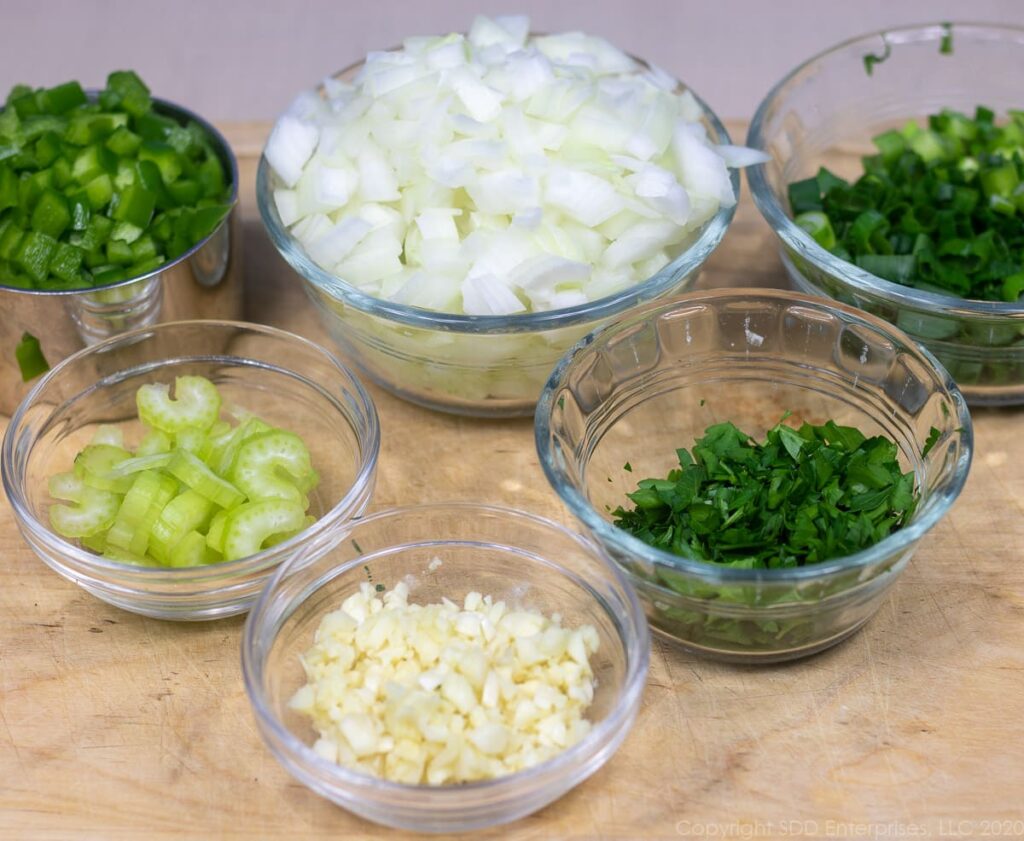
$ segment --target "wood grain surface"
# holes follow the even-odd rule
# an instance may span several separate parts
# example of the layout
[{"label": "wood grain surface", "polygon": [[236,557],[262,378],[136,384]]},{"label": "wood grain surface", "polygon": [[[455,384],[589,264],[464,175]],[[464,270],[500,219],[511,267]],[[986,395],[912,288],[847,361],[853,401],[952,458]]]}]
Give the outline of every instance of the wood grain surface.
[{"label": "wood grain surface", "polygon": [[[480,837],[522,839],[733,837],[968,837],[1024,835],[1024,443],[1021,411],[978,410],[974,468],[960,501],[923,544],[880,612],[859,634],[833,650],[794,664],[753,668],[707,663],[656,640],[649,680],[636,728],[607,767],[561,800],[532,817]],[[107,606],[45,568],[22,543],[6,500],[0,506],[0,839],[247,838],[386,838],[400,834],[365,823],[311,793],[282,771],[257,735],[239,675],[241,618],[190,626],[142,618]],[[511,505],[569,521],[537,465],[530,421],[480,421],[430,413],[371,388],[381,416],[383,442],[374,509],[421,501],[482,500]],[[255,163],[267,126],[234,124],[225,128],[241,160],[249,316],[324,340],[300,288],[263,234],[252,197]],[[772,237],[745,189],[736,220],[701,280],[707,286],[784,285]],[[498,470],[491,454],[503,451]]]}]

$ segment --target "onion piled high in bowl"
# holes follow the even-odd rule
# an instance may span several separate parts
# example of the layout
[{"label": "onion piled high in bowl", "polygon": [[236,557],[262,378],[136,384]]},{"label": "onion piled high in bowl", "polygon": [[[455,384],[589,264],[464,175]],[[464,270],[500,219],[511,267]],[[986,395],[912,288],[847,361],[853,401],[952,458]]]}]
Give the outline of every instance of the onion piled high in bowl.
[{"label": "onion piled high in bowl", "polygon": [[730,146],[726,131],[711,110],[674,78],[597,38],[578,33],[531,37],[527,18],[477,18],[467,35],[407,39],[399,49],[375,53],[298,98],[274,127],[260,163],[256,191],[263,220],[276,247],[299,275],[338,347],[371,379],[401,397],[433,408],[472,415],[531,415],[543,384],[559,356],[587,331],[647,300],[670,296],[689,287],[731,221],[740,184],[734,167],[751,161],[748,153]]}]

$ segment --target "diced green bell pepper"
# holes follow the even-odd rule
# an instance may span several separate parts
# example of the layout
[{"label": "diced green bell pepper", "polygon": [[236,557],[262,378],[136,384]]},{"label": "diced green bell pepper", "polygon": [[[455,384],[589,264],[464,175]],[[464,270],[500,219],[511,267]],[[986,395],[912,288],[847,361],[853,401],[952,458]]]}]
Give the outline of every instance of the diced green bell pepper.
[{"label": "diced green bell pepper", "polygon": [[141,144],[143,138],[123,125],[114,131],[106,140],[105,144],[107,148],[120,157],[126,157],[134,154]]},{"label": "diced green bell pepper", "polygon": [[107,89],[117,95],[120,101],[120,105],[127,113],[137,117],[141,116],[150,110],[152,103],[149,89],[133,71],[116,71],[109,74],[107,81]]},{"label": "diced green bell pepper", "polygon": [[0,164],[0,212],[11,207],[15,207],[18,203],[18,177],[10,167]]},{"label": "diced green bell pepper", "polygon": [[32,334],[25,332],[15,349],[15,356],[19,367],[23,382],[27,382],[48,371],[50,367],[42,351],[39,340]]},{"label": "diced green bell pepper", "polygon": [[124,242],[117,240],[109,240],[106,244],[105,250],[108,262],[112,264],[127,265],[133,262],[133,256],[130,245]]},{"label": "diced green bell pepper", "polygon": [[49,273],[69,283],[81,280],[81,269],[84,255],[81,249],[67,243],[59,242],[57,245],[49,265]]},{"label": "diced green bell pepper", "polygon": [[50,114],[61,115],[86,102],[87,98],[79,82],[74,81],[69,82],[50,88],[41,93],[45,111]]},{"label": "diced green bell pepper", "polygon": [[72,218],[65,198],[54,190],[46,189],[36,204],[31,216],[31,226],[33,230],[46,234],[54,239],[58,239],[71,222]]},{"label": "diced green bell pepper", "polygon": [[112,175],[117,172],[117,159],[111,151],[101,144],[94,144],[87,147],[76,157],[72,167],[72,175],[78,183],[84,184],[105,173]]},{"label": "diced green bell pepper", "polygon": [[40,136],[35,145],[35,153],[37,164],[41,167],[49,167],[61,156],[63,149],[60,137],[55,132],[49,131]]},{"label": "diced green bell pepper", "polygon": [[99,211],[108,205],[112,200],[114,193],[114,188],[113,181],[110,175],[106,173],[102,173],[85,184],[84,188],[92,210]]},{"label": "diced green bell pepper", "polygon": [[29,231],[21,240],[13,256],[13,262],[37,282],[45,280],[48,273],[50,261],[56,249],[57,243],[55,239],[40,231]]},{"label": "diced green bell pepper", "polygon": [[169,185],[181,175],[184,167],[184,160],[170,145],[162,141],[145,140],[139,149],[139,161],[152,161],[159,169],[165,185]]},{"label": "diced green bell pepper", "polygon": [[11,260],[13,257],[24,235],[24,231],[19,227],[12,224],[0,235],[0,259],[5,260]]}]

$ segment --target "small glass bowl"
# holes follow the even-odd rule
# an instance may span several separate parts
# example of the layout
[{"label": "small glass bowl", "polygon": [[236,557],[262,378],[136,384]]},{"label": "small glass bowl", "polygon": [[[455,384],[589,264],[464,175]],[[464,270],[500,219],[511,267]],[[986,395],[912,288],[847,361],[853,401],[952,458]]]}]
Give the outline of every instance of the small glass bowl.
[{"label": "small glass bowl", "polygon": [[[55,367],[28,394],[11,419],[3,441],[2,479],[22,534],[34,552],[51,568],[102,600],[129,611],[162,619],[200,620],[221,618],[246,611],[275,567],[298,550],[318,545],[342,524],[365,509],[374,485],[380,431],[374,405],[358,381],[330,352],[298,336],[268,327],[225,321],[190,321],[167,323],[122,334],[74,354]],[[203,375],[217,384],[227,411],[236,406],[304,437],[321,481],[310,497],[310,513],[318,517],[317,523],[289,540],[247,558],[195,568],[154,568],[106,560],[55,534],[49,526],[47,481],[51,475],[70,469],[76,453],[89,442],[98,425],[111,424],[121,427],[130,446],[142,436],[135,405],[135,391],[146,382],[169,382],[184,374]]]},{"label": "small glass bowl", "polygon": [[[243,676],[261,734],[274,755],[293,776],[318,794],[367,819],[401,829],[428,832],[458,832],[509,822],[543,808],[592,774],[613,755],[634,723],[646,678],[650,640],[642,609],[624,576],[593,543],[546,519],[507,509],[474,504],[435,504],[384,511],[350,523],[336,546],[327,553],[302,552],[278,570],[248,617],[242,645]],[[406,785],[375,778],[326,761],[311,749],[316,735],[308,719],[288,708],[289,699],[307,681],[299,658],[311,645],[321,618],[369,580],[389,589],[402,580],[410,586],[412,603],[437,603],[445,596],[459,603],[471,590],[547,614],[560,613],[567,628],[591,623],[599,633],[599,648],[591,661],[598,682],[587,716],[594,726],[582,740],[547,762],[517,773],[488,781],[449,786]]]},{"label": "small glass bowl", "polygon": [[[722,208],[695,233],[675,259],[651,278],[607,297],[571,308],[509,316],[476,316],[441,313],[370,296],[315,263],[281,221],[272,193],[279,182],[263,155],[257,171],[256,197],[263,222],[275,247],[302,279],[327,331],[344,355],[368,378],[399,397],[432,409],[471,416],[508,417],[532,415],[540,392],[555,363],[583,334],[644,301],[676,295],[694,285],[705,262],[722,239],[737,207]],[[711,109],[695,95],[704,113],[704,124],[714,144],[732,143],[725,128]],[[348,81],[362,68],[362,62],[340,71],[334,78]],[[734,195],[740,200],[740,180],[738,170],[730,170]],[[316,92],[324,96],[322,84]]]},{"label": "small glass bowl", "polygon": [[[540,400],[535,420],[538,455],[551,485],[596,541],[628,572],[654,628],[696,653],[737,662],[772,662],[801,657],[829,647],[856,631],[876,610],[924,535],[944,516],[964,485],[972,455],[972,423],[960,392],[931,355],[887,323],[846,306],[783,291],[725,290],[686,296],[672,303],[650,306],[587,337],[559,363]],[[612,513],[644,477],[663,476],[677,464],[676,448],[688,448],[713,423],[729,421],[759,439],[789,411],[791,424],[835,422],[858,427],[867,435],[884,434],[897,442],[903,469],[914,471],[922,499],[911,522],[876,545],[853,555],[793,569],[747,570],[724,567],[655,549],[612,524]],[[922,452],[932,426],[941,434],[926,456]]]},{"label": "small glass bowl", "polygon": [[[746,144],[771,154],[772,161],[750,168],[748,175],[755,203],[781,241],[783,264],[798,289],[849,303],[892,322],[930,349],[949,371],[971,405],[1003,405],[1024,403],[1024,303],[985,302],[923,291],[881,279],[823,249],[789,217],[787,184],[813,175],[823,165],[844,177],[855,178],[863,171],[859,158],[876,151],[870,139],[883,131],[950,107],[971,114],[979,104],[993,108],[1000,117],[1023,104],[1019,81],[1024,73],[1024,28],[993,25],[949,24],[895,29],[852,39],[806,61],[778,83],[761,103],[751,125]],[[870,55],[882,58],[868,75],[863,60]],[[952,51],[941,50],[948,35]]]}]

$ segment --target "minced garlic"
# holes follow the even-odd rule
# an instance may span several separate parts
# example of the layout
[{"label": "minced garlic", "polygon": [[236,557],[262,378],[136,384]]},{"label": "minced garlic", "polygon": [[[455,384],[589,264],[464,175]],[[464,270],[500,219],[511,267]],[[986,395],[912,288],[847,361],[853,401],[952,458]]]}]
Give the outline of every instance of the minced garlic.
[{"label": "minced garlic", "polygon": [[581,739],[591,726],[582,715],[593,699],[594,679],[589,658],[598,648],[598,633],[590,624],[573,630],[561,627],[559,617],[508,608],[505,603],[472,591],[461,606],[445,598],[440,604],[408,604],[408,588],[403,582],[382,595],[366,582],[339,609],[322,617],[313,646],[302,658],[308,681],[292,698],[290,708],[311,717],[319,736],[313,750],[330,761],[399,783],[439,785],[486,779],[513,773],[549,759]]}]

